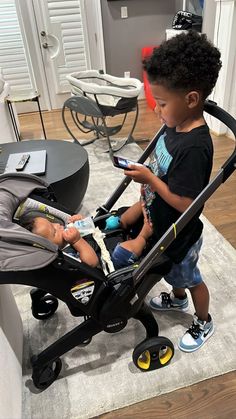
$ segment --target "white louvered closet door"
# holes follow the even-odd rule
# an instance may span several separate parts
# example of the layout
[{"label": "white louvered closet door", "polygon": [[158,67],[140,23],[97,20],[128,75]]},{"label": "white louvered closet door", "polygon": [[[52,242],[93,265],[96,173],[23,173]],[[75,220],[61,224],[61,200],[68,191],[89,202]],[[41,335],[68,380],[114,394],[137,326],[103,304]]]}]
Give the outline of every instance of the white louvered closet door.
[{"label": "white louvered closet door", "polygon": [[25,92],[35,90],[36,87],[34,82],[33,71],[29,57],[29,53],[24,35],[21,29],[22,27],[22,23],[17,11],[15,0],[0,0],[0,67],[5,81],[8,82],[11,88],[15,92]]},{"label": "white louvered closet door", "polygon": [[66,98],[65,94],[70,92],[69,86],[65,76],[74,71],[80,71],[90,69],[90,59],[87,29],[85,24],[86,20],[84,12],[84,0],[35,0],[33,2],[37,24],[38,34],[48,87],[51,103],[53,108],[60,108],[63,104]]},{"label": "white louvered closet door", "polygon": [[[4,77],[9,83],[13,92],[31,92],[37,90],[40,94],[40,101],[42,109],[54,109],[61,108],[70,93],[69,85],[66,80],[66,75],[75,71],[87,70],[91,68],[105,70],[105,60],[100,0],[0,0],[0,66]],[[19,104],[18,112],[35,111],[35,104],[27,103]]]}]

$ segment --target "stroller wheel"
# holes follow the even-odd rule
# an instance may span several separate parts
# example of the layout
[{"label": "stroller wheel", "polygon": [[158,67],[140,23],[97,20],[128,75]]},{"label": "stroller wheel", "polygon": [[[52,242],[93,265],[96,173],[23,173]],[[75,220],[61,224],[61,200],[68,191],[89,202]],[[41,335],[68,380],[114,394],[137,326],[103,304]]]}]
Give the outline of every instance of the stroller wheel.
[{"label": "stroller wheel", "polygon": [[49,318],[54,314],[58,307],[58,300],[53,296],[41,290],[37,289],[33,289],[30,293],[31,298],[32,302],[32,306],[31,307],[33,316],[37,319],[42,320],[48,319]]},{"label": "stroller wheel", "polygon": [[51,363],[47,364],[46,366],[41,369],[36,368],[38,367],[33,367],[32,379],[35,386],[37,388],[41,390],[44,390],[52,384],[57,378],[61,370],[62,366],[62,362],[60,358],[57,358],[56,360]]},{"label": "stroller wheel", "polygon": [[133,361],[136,366],[143,372],[158,369],[165,366],[170,362],[174,355],[174,347],[171,341],[164,337],[159,336],[147,339],[146,339],[138,345],[136,347],[133,352]]}]

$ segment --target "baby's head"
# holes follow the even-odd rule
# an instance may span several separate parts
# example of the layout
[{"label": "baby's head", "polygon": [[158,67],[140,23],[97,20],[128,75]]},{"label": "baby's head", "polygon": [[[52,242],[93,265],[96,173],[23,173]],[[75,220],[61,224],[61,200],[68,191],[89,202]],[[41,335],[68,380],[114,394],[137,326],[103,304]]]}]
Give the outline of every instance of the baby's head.
[{"label": "baby's head", "polygon": [[48,217],[42,217],[39,212],[34,212],[30,211],[29,213],[22,216],[20,220],[20,224],[25,228],[33,233],[45,238],[55,244],[59,247],[63,247],[66,243],[63,237],[64,226],[57,222],[53,222],[46,218]]},{"label": "baby's head", "polygon": [[31,232],[47,239],[55,244],[60,248],[64,246],[65,245],[65,241],[63,237],[64,228],[61,224],[57,223],[53,223],[46,219],[47,218],[39,217],[35,217],[33,221],[32,222],[32,227]]}]

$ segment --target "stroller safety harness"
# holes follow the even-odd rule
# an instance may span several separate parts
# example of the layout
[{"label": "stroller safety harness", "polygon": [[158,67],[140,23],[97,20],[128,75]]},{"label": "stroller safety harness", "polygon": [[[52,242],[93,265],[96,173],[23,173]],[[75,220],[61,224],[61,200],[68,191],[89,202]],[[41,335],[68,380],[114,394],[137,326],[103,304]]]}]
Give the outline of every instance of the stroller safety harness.
[{"label": "stroller safety harness", "polygon": [[[174,355],[174,346],[168,338],[159,335],[158,325],[151,311],[144,300],[150,290],[171,268],[171,262],[165,255],[165,251],[179,233],[213,193],[235,170],[236,154],[235,150],[220,169],[217,174],[176,222],[162,237],[139,263],[106,274],[100,269],[91,267],[65,254],[49,241],[28,231],[13,221],[15,212],[26,198],[33,198],[60,211],[62,209],[57,203],[45,198],[48,194],[48,185],[36,176],[21,174],[0,175],[0,284],[22,284],[34,287],[30,292],[32,303],[32,313],[35,318],[41,320],[46,319],[53,315],[58,306],[58,299],[66,304],[72,316],[84,318],[84,321],[42,351],[32,357],[32,380],[38,389],[44,390],[54,382],[60,373],[62,365],[61,356],[78,345],[91,343],[92,337],[100,332],[115,333],[125,328],[130,317],[139,320],[146,330],[146,338],[135,347],[133,353],[133,362],[143,372],[157,369],[168,365]],[[113,206],[131,181],[125,177],[106,203],[99,208],[93,220],[96,226],[102,230]],[[217,118],[228,126],[236,137],[236,120],[212,102],[206,102],[205,111]],[[144,163],[165,129],[165,125],[158,132],[139,159],[140,163]],[[110,233],[115,235],[117,231]]]},{"label": "stroller safety harness", "polygon": [[[77,138],[72,131],[68,124],[68,119],[65,112],[69,108],[72,120],[76,128],[85,133],[95,132],[96,138],[79,144],[84,146],[93,142],[98,138],[103,137],[107,138],[110,153],[120,150],[126,144],[134,141],[133,134],[138,118],[138,103],[137,99],[141,90],[142,84],[138,79],[132,78],[125,78],[115,77],[108,74],[102,74],[96,70],[90,70],[73,73],[67,76],[69,82],[71,87],[72,97],[65,102],[62,111],[62,118],[66,128],[75,142],[79,142]],[[134,111],[135,113],[133,124],[125,142],[119,141],[120,145],[112,148],[111,137],[117,134],[123,128],[128,113]],[[123,114],[123,121],[115,125],[110,123],[111,118],[109,118],[109,126],[107,122],[107,117],[116,117]]]}]

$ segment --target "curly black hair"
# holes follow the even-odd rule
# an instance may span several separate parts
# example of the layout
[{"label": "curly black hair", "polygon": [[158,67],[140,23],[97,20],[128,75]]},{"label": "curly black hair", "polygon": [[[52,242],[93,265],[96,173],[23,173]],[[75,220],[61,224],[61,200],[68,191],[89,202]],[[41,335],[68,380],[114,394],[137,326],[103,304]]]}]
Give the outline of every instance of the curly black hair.
[{"label": "curly black hair", "polygon": [[195,90],[201,92],[203,100],[207,98],[211,92],[217,80],[220,68],[222,64],[220,58],[220,52],[207,38],[205,34],[201,34],[193,30],[191,30],[186,33],[182,33],[164,42],[158,47],[154,49],[152,55],[143,62],[144,71],[146,70],[149,81],[153,84],[160,84],[171,90]]},{"label": "curly black hair", "polygon": [[46,213],[37,209],[31,209],[30,208],[24,212],[20,217],[19,220],[19,224],[23,227],[31,232],[33,232],[34,226],[35,228],[35,220],[37,217],[44,218],[53,223],[58,223],[64,226],[66,226],[65,225],[64,221],[60,218],[53,215],[49,213]]}]

